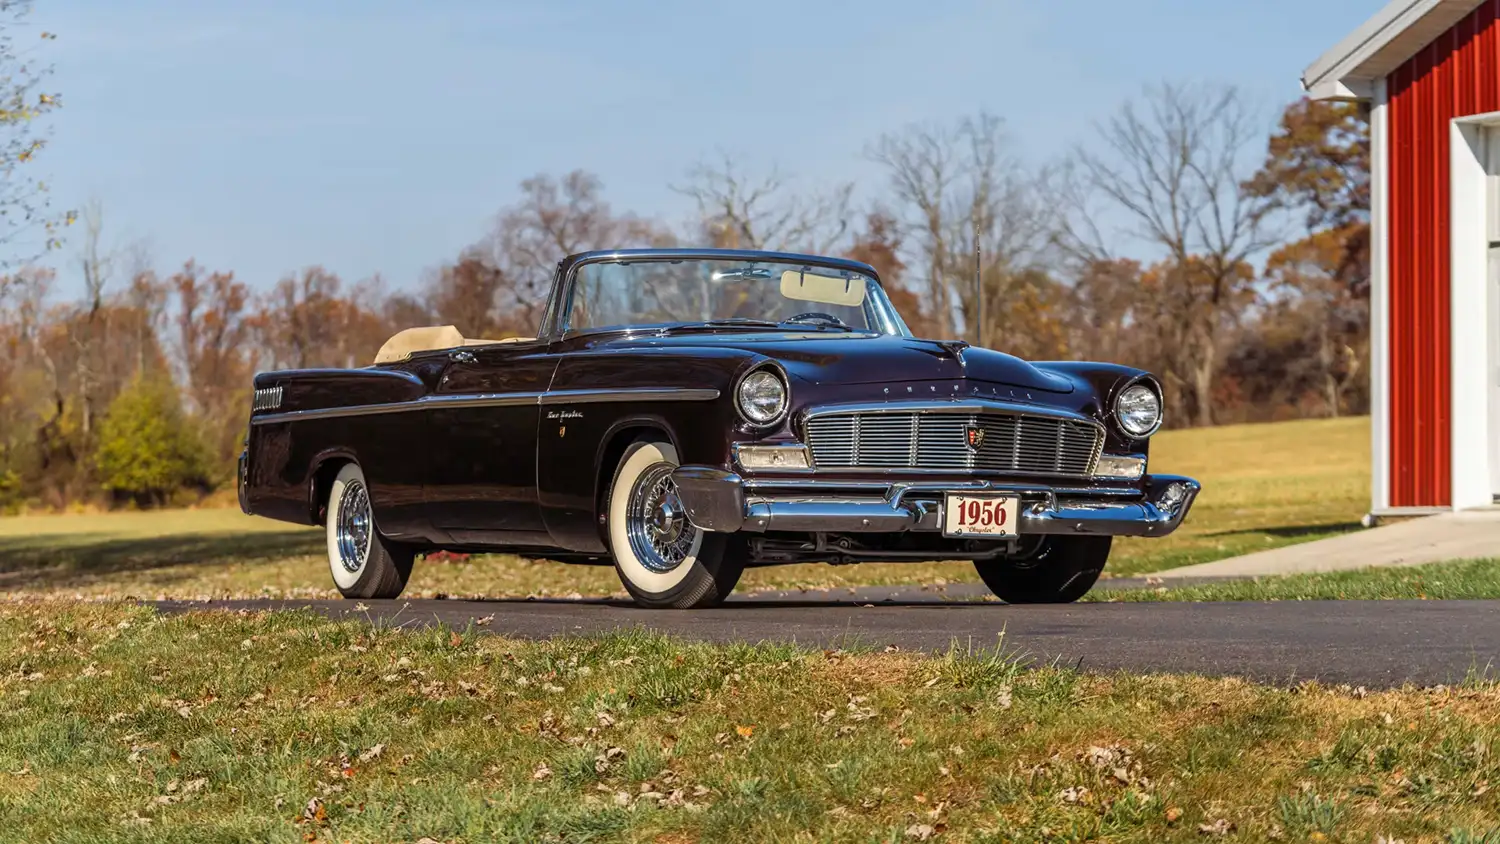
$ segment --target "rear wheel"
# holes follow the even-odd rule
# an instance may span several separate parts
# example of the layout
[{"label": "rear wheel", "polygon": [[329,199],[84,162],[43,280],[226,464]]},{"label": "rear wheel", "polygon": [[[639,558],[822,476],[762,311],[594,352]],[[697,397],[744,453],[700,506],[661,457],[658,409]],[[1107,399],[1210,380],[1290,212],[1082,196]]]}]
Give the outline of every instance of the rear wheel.
[{"label": "rear wheel", "polygon": [[1047,536],[1042,539],[1035,552],[1023,559],[976,561],[975,567],[981,579],[996,596],[1011,604],[1052,603],[1069,603],[1077,601],[1090,591],[1100,576],[1109,556],[1112,540],[1110,536]]},{"label": "rear wheel", "polygon": [[718,604],[732,591],[744,568],[743,544],[728,535],[702,531],[690,524],[670,474],[680,464],[674,446],[662,440],[639,440],[628,447],[617,468],[606,498],[608,539],[614,562],[623,585],[639,606],[658,608],[694,608]]},{"label": "rear wheel", "polygon": [[413,564],[414,550],[382,538],[376,527],[365,478],[359,465],[351,463],[342,466],[330,487],[326,513],[327,547],[330,569],[335,585],[345,598],[396,598],[403,592]]}]

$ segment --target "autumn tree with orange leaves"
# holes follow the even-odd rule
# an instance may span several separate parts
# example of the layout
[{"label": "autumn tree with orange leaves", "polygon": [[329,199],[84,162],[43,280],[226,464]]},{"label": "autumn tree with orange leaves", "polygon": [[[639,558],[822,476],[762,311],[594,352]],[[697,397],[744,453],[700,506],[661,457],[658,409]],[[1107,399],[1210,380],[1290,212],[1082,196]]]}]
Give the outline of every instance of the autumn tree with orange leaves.
[{"label": "autumn tree with orange leaves", "polygon": [[1360,388],[1369,356],[1370,143],[1368,121],[1360,105],[1304,99],[1286,108],[1276,133],[1270,139],[1266,161],[1249,184],[1250,190],[1302,218],[1304,237],[1276,248],[1266,261],[1266,274],[1277,300],[1272,310],[1283,323],[1292,322],[1300,328],[1295,363],[1288,362],[1293,373],[1311,381],[1321,395],[1324,415],[1337,416],[1349,410],[1349,393]]}]

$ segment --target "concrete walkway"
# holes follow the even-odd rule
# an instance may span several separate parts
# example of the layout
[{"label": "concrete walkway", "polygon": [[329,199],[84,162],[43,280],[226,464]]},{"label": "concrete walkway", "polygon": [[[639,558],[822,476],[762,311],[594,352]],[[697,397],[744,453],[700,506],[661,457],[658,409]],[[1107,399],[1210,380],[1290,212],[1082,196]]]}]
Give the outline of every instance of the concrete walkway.
[{"label": "concrete walkway", "polygon": [[1379,566],[1408,566],[1451,560],[1500,557],[1500,508],[1488,508],[1418,518],[1372,529],[1366,529],[1335,537],[1212,562],[1156,572],[1151,576],[1166,579],[1189,577],[1247,577],[1356,569]]}]

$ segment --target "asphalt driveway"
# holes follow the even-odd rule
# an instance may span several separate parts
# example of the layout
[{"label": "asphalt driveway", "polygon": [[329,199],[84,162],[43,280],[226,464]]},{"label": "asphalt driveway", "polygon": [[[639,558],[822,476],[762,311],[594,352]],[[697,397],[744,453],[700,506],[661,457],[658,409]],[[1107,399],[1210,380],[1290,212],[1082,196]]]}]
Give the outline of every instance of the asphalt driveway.
[{"label": "asphalt driveway", "polygon": [[512,637],[539,638],[642,628],[705,642],[789,641],[820,648],[854,644],[941,652],[953,645],[993,648],[1003,631],[1005,649],[1044,663],[1055,662],[1093,671],[1180,672],[1236,676],[1278,684],[1308,680],[1374,686],[1457,684],[1472,676],[1494,677],[1492,666],[1500,666],[1500,601],[1312,601],[1212,603],[1105,603],[1058,606],[1015,606],[887,589],[837,593],[786,593],[732,598],[724,607],[696,611],[643,610],[624,602],[604,600],[386,601],[339,601],[261,600],[153,603],[163,612],[306,609],[332,617],[403,626],[442,624],[462,628],[486,618],[483,630]]}]

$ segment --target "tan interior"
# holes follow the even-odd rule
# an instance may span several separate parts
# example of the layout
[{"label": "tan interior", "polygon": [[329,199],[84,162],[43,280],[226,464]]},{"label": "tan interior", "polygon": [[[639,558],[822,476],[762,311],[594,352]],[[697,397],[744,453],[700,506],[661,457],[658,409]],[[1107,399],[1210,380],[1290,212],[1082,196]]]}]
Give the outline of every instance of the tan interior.
[{"label": "tan interior", "polygon": [[375,365],[404,361],[416,352],[492,344],[526,342],[536,339],[529,337],[517,337],[494,340],[464,338],[457,328],[452,325],[416,327],[402,330],[385,342],[377,353],[374,361]]}]

